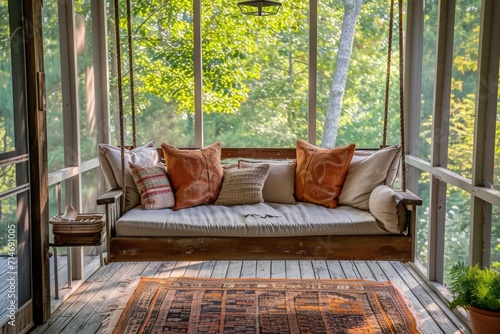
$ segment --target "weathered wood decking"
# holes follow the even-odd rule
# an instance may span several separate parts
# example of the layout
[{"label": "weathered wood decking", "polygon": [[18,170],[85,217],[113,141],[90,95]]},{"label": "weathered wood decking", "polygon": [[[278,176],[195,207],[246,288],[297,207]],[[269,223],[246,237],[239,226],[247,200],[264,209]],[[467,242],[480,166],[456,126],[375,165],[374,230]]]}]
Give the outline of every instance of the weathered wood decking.
[{"label": "weathered wood decking", "polygon": [[[5,256],[0,256],[0,317],[0,321],[5,322],[8,320],[8,312],[7,308],[11,300],[9,297],[9,293],[10,283],[9,279],[11,278],[12,274],[9,269],[9,257]],[[15,268],[17,268],[17,258],[13,258]]]},{"label": "weathered wood decking", "polygon": [[385,281],[390,280],[401,290],[413,306],[421,321],[423,332],[432,334],[445,333],[470,333],[469,329],[446,305],[411,267],[400,262],[366,261],[299,261],[295,260],[265,261],[216,261],[194,262],[183,261],[128,263],[112,263],[98,270],[87,280],[65,301],[57,308],[47,323],[35,329],[32,333],[99,333],[101,329],[101,313],[106,307],[119,293],[119,287],[121,283],[139,276],[170,277],[188,276],[193,277],[231,278],[239,277],[281,278],[333,279],[340,278],[356,278]]}]

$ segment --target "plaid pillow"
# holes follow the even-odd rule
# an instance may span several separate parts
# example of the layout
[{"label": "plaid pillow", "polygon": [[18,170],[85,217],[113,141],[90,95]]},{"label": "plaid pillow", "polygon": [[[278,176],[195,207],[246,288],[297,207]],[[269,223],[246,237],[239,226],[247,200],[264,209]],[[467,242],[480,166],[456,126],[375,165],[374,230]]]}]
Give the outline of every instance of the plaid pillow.
[{"label": "plaid pillow", "polygon": [[160,209],[173,207],[175,203],[174,196],[167,175],[166,168],[160,163],[153,166],[141,166],[129,162],[131,173],[134,181],[141,197],[141,205],[148,210]]}]

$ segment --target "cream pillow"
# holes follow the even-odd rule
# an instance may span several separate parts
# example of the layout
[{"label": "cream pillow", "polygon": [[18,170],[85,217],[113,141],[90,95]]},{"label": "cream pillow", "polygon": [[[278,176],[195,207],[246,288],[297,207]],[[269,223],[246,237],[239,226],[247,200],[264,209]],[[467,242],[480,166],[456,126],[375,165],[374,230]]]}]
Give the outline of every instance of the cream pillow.
[{"label": "cream pillow", "polygon": [[[124,155],[125,159],[125,182],[126,186],[125,197],[125,212],[141,203],[141,198],[133,179],[132,175],[130,171],[129,163],[145,166],[155,166],[159,161],[158,153],[154,142],[149,142],[143,146],[130,150],[125,149]],[[107,144],[98,144],[98,156],[101,168],[106,181],[106,186],[107,190],[117,189],[122,187],[121,151],[119,147]]]},{"label": "cream pillow", "polygon": [[265,202],[288,204],[296,204],[294,195],[296,162],[294,161],[281,161],[257,162],[241,160],[238,163],[239,168],[249,168],[259,166],[266,164],[270,165],[269,173],[264,184],[262,192],[263,198]]},{"label": "cream pillow", "polygon": [[228,206],[237,205],[261,203],[264,201],[262,195],[262,190],[270,168],[270,164],[263,164],[254,168],[232,169],[226,170],[223,177],[221,190],[217,199],[215,202],[216,205],[224,205]]},{"label": "cream pillow", "polygon": [[349,166],[342,190],[338,199],[339,205],[345,205],[368,211],[370,193],[379,185],[387,185],[392,186],[396,176],[399,163],[400,151],[400,145],[391,146],[372,152],[357,151],[353,157]]},{"label": "cream pillow", "polygon": [[377,220],[382,228],[392,233],[399,234],[403,233],[407,227],[407,217],[405,205],[401,200],[402,196],[396,192],[391,187],[384,185],[380,185],[371,192],[369,199],[369,211]]}]

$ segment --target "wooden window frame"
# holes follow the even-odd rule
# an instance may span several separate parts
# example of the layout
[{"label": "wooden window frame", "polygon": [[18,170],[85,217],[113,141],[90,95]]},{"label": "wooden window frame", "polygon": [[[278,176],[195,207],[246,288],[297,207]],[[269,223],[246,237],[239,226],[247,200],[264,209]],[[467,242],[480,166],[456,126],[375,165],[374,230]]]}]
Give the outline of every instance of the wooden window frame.
[{"label": "wooden window frame", "polygon": [[[476,99],[472,178],[468,179],[447,169],[450,95],[451,89],[451,73],[453,58],[453,35],[456,0],[443,0],[439,2],[438,27],[436,50],[437,54],[432,128],[431,161],[426,161],[418,157],[418,145],[420,133],[420,95],[422,63],[421,50],[423,35],[423,0],[409,1],[409,30],[407,36],[407,52],[412,55],[411,48],[419,50],[418,54],[412,58],[407,59],[407,87],[412,87],[411,91],[407,92],[408,114],[407,134],[410,145],[407,151],[406,163],[417,170],[429,173],[431,177],[428,267],[427,277],[432,281],[443,284],[446,187],[449,184],[471,194],[470,263],[488,267],[490,261],[492,212],[491,205],[500,206],[500,193],[489,186],[493,183],[493,172],[495,141],[496,114],[500,112],[497,108],[499,61],[500,47],[493,39],[500,34],[500,25],[495,22],[495,17],[500,17],[500,2],[492,0],[483,0],[481,4],[479,51],[476,96],[482,97]],[[417,192],[418,176],[415,172],[409,181],[409,189]]]}]

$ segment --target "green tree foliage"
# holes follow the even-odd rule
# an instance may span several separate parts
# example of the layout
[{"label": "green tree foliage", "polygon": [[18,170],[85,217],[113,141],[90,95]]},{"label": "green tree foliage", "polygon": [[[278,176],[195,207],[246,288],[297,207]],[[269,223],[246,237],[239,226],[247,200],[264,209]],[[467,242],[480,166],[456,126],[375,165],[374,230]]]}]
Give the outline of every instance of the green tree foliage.
[{"label": "green tree foliage", "polygon": [[[221,141],[223,145],[245,147],[270,146],[293,147],[296,138],[307,138],[308,96],[308,1],[284,2],[279,15],[270,17],[244,17],[235,4],[228,0],[202,1],[202,51],[204,134],[205,142]],[[135,92],[139,143],[151,140],[158,142],[168,141],[179,146],[193,146],[194,84],[193,39],[193,23],[192,2],[183,0],[169,1],[134,1],[132,25],[134,50]],[[363,7],[357,27],[351,68],[349,72],[339,132],[339,144],[355,142],[361,147],[376,147],[381,143],[384,85],[379,85],[385,77],[389,1],[369,1]],[[327,0],[319,2],[318,51],[318,131],[321,135],[328,93],[331,83],[343,15],[344,0]],[[397,62],[392,67],[393,76],[391,90],[390,143],[399,143],[399,122]],[[124,84],[124,102],[126,114],[129,108],[128,83],[128,63],[126,22],[123,3],[120,20]],[[111,50],[112,83],[117,83],[113,46]],[[126,116],[126,128],[130,144],[130,118]],[[116,89],[112,88],[114,107],[116,113]],[[111,18],[110,33],[114,24]],[[110,43],[115,38],[111,32]],[[397,59],[397,49],[392,56]]]},{"label": "green tree foliage", "polygon": [[367,0],[344,0],[344,14],[340,36],[336,58],[336,62],[330,87],[327,108],[325,116],[323,136],[321,146],[327,148],[334,147],[336,142],[343,98],[349,69],[354,41],[355,29],[361,8]]},{"label": "green tree foliage", "polygon": [[[3,19],[0,23],[0,76],[5,79],[1,81],[0,90],[0,101],[3,101],[0,105],[0,153],[13,150],[15,145],[14,140],[14,124],[12,82],[7,78],[11,78],[11,71],[10,50],[11,46],[10,39],[11,34],[9,20]],[[7,1],[0,1],[0,14],[4,19],[9,17]]]},{"label": "green tree foliage", "polygon": [[[297,137],[305,138],[307,134],[308,40],[307,35],[307,17],[308,5],[307,1],[297,1],[282,7],[278,17],[268,18],[242,16],[232,2],[226,1],[225,6],[233,13],[234,23],[238,28],[245,27],[245,31],[235,30],[231,31],[230,40],[237,39],[243,34],[243,38],[252,45],[252,49],[236,65],[239,70],[249,73],[239,81],[246,97],[234,112],[230,111],[221,115],[206,112],[204,125],[205,141],[209,142],[219,140],[226,146],[241,147],[271,146],[292,147]],[[219,41],[222,49],[233,48],[225,41]],[[218,19],[224,20],[224,16]],[[204,98],[208,95],[204,93]]]},{"label": "green tree foliage", "polygon": [[76,0],[74,9],[75,31],[75,43],[77,66],[77,74],[79,114],[80,142],[80,157],[81,161],[86,161],[91,159],[97,157],[97,133],[99,124],[96,121],[95,82],[94,71],[93,44],[91,7],[91,0]]},{"label": "green tree foliage", "polygon": [[65,167],[64,160],[64,151],[63,114],[61,64],[58,10],[58,6],[57,2],[46,2],[43,7],[44,64],[46,89],[47,121],[47,137],[48,163],[49,173]]},{"label": "green tree foliage", "polygon": [[[382,142],[386,66],[387,65],[389,16],[390,1],[367,1],[361,8],[355,32],[353,48],[345,90],[342,103],[337,140],[337,146],[346,145],[352,142],[356,143],[358,147],[377,148]],[[335,58],[339,35],[338,28],[342,23],[343,4],[338,1],[328,1],[326,6],[319,11],[320,19],[319,24],[326,22],[332,23],[318,28],[318,137],[322,132],[329,96],[328,92],[336,65]],[[398,62],[399,54],[397,47],[398,43],[398,28],[395,23],[394,29],[390,86],[388,144],[396,144],[400,142],[399,121],[399,66]],[[328,37],[335,33],[335,38]]]},{"label": "green tree foliage", "polygon": [[[467,178],[471,179],[474,119],[476,98],[476,83],[479,39],[480,9],[481,1],[475,0],[459,0],[457,4],[455,20],[453,58],[450,104],[450,124],[448,148],[448,164],[447,168]],[[445,274],[449,273],[452,266],[458,261],[469,261],[470,213],[470,194],[448,185],[447,190],[446,213]],[[497,226],[492,229],[492,235],[498,235],[499,231]]]},{"label": "green tree foliage", "polygon": [[451,86],[450,109],[450,128],[448,158],[448,168],[468,178],[471,178],[472,162],[473,136],[476,95],[477,65],[478,59],[480,13],[481,1],[477,0],[461,0],[457,2],[457,14],[455,18],[452,79]]},{"label": "green tree foliage", "polygon": [[431,140],[431,136],[432,116],[434,99],[436,60],[437,23],[438,13],[438,2],[433,0],[426,0],[424,3],[424,31],[422,61],[421,99],[420,117],[421,121],[420,125],[421,133],[419,147],[419,156],[428,161],[430,160],[431,148],[430,150]]},{"label": "green tree foliage", "polygon": [[[242,16],[236,5],[229,1],[203,1],[202,32],[203,109],[205,116],[205,141],[219,140],[228,146],[292,146],[298,134],[303,138],[306,132],[307,82],[307,28],[307,1],[293,2],[281,10],[278,20]],[[138,2],[133,14],[134,70],[140,74],[136,76],[135,98],[138,109],[138,124],[148,124],[148,138],[144,136],[140,126],[138,135],[146,140],[169,141],[179,146],[193,146],[194,80],[192,2],[167,2]],[[157,128],[149,126],[159,119],[165,120]],[[119,23],[125,33],[125,19]],[[122,39],[122,45],[126,45],[126,40]]]},{"label": "green tree foliage", "polygon": [[[142,143],[151,140],[161,141],[173,138],[178,146],[192,146],[194,135],[192,115],[194,110],[193,22],[192,2],[183,0],[166,1],[162,0],[146,1],[140,0],[135,2],[132,11],[132,32],[134,71],[136,75],[134,79],[135,100],[137,115],[138,143]],[[119,23],[122,60],[123,93],[127,138],[126,143],[131,144],[130,98],[129,59],[127,41],[127,26],[124,0],[120,5],[120,19]],[[115,138],[118,138],[118,123],[117,70],[114,10],[112,2],[109,13],[110,51],[111,60],[110,67],[111,101],[115,124]]]},{"label": "green tree foliage", "polygon": [[[13,100],[12,81],[9,79],[12,77],[11,50],[11,33],[9,22],[8,1],[0,1],[0,15],[3,19],[0,22],[0,75],[3,79],[0,82],[0,112],[0,153],[9,152],[15,150],[14,125],[14,115]],[[16,196],[12,196],[0,201],[0,255],[6,254],[5,248],[8,242],[8,225],[16,222],[16,214],[17,210],[16,201]],[[16,187],[16,169],[15,165],[0,166],[0,193],[4,192]]]}]

